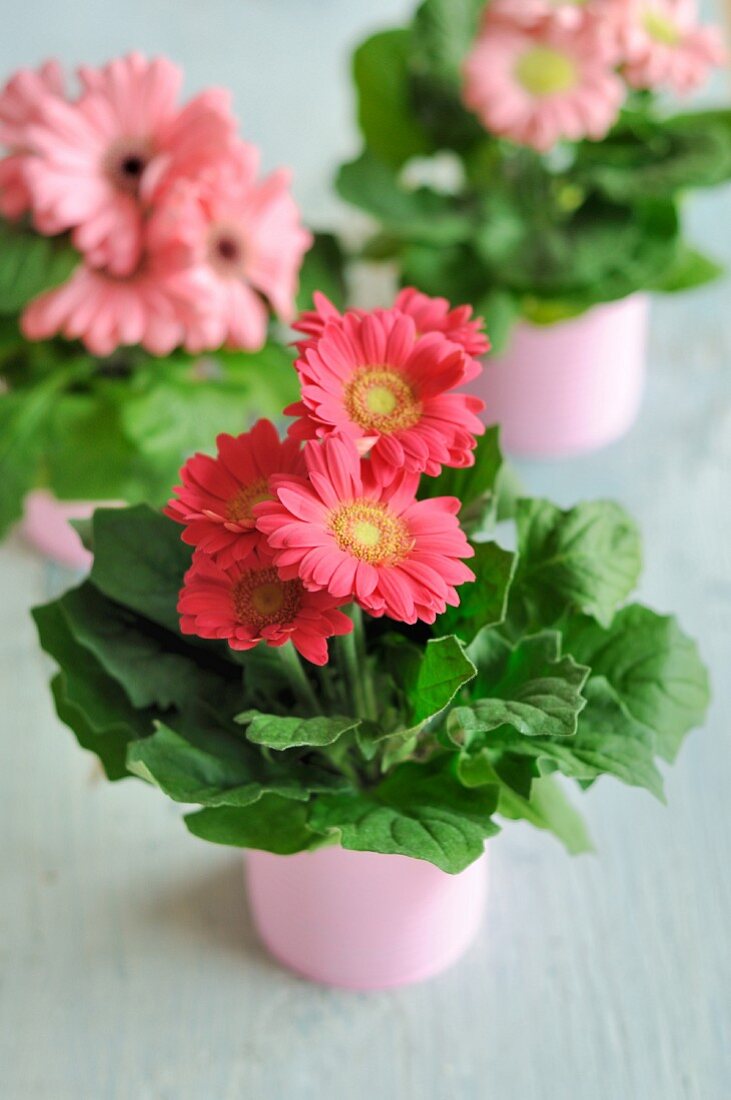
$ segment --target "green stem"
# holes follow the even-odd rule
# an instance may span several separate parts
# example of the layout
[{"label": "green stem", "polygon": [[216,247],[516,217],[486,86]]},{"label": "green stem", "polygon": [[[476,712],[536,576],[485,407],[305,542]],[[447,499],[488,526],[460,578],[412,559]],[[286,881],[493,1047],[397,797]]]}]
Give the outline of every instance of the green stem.
[{"label": "green stem", "polygon": [[338,649],[342,665],[350,690],[354,716],[359,718],[366,717],[362,681],[359,666],[359,661],[355,634],[355,630],[347,634],[337,637]]},{"label": "green stem", "polygon": [[306,673],[298,653],[291,642],[287,644],[277,650],[283,663],[291,687],[302,704],[316,714],[323,714],[322,708],[316,696],[311,683]]},{"label": "green stem", "polygon": [[358,669],[360,674],[360,683],[363,702],[364,716],[372,721],[376,721],[378,717],[378,706],[373,679],[368,665],[364,625],[362,612],[360,607],[354,604],[351,611],[351,616],[354,623],[354,629],[353,633],[355,644]]}]

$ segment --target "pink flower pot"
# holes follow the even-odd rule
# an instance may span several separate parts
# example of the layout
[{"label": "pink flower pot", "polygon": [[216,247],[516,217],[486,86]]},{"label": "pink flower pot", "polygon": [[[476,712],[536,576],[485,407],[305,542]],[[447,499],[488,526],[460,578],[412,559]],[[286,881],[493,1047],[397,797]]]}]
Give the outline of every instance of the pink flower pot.
[{"label": "pink flower pot", "polygon": [[598,306],[573,320],[547,326],[519,323],[505,355],[487,358],[482,376],[472,386],[486,404],[485,420],[489,424],[500,423],[502,443],[507,452],[528,457],[561,457],[595,450],[621,437],[631,427],[638,413],[644,388],[649,296],[638,293],[620,301]]},{"label": "pink flower pot", "polygon": [[248,851],[245,858],[250,907],[259,936],[271,954],[284,966],[315,982],[356,990],[379,990],[425,980],[448,968],[467,950],[481,925],[486,889],[486,858],[479,859],[459,875],[448,875],[429,863],[401,856],[350,851],[336,846],[282,857],[261,851]]},{"label": "pink flower pot", "polygon": [[70,569],[87,571],[91,566],[92,556],[84,547],[78,534],[69,524],[69,520],[89,518],[96,507],[104,506],[103,502],[60,502],[48,490],[34,490],[26,497],[24,514],[21,524],[21,533],[28,543],[49,559]]}]

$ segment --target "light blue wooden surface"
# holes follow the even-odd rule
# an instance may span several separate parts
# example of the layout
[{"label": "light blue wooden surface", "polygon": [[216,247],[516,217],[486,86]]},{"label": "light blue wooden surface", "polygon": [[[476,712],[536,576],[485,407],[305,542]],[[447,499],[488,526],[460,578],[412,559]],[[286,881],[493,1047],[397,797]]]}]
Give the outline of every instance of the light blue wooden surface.
[{"label": "light blue wooden surface", "polygon": [[[311,987],[274,967],[256,944],[244,906],[240,856],[189,838],[174,807],[138,782],[108,786],[54,717],[45,683],[51,667],[39,653],[27,610],[63,581],[13,539],[0,550],[0,1090],[2,1100],[396,1100],[726,1100],[731,1094],[731,747],[731,282],[658,304],[654,307],[649,389],[641,420],[626,441],[586,460],[523,467],[526,485],[565,504],[588,497],[615,496],[635,514],[646,533],[646,572],[641,596],[662,610],[675,610],[701,643],[714,674],[715,700],[706,730],[693,736],[667,780],[668,806],[604,780],[583,802],[599,854],[572,861],[550,838],[514,825],[491,844],[491,895],[485,932],[465,963],[429,985],[382,995],[347,995]],[[66,58],[98,60],[132,44],[168,51],[187,63],[193,88],[213,79],[233,86],[249,135],[267,146],[267,163],[292,162],[307,213],[320,218],[331,212],[323,191],[330,165],[355,147],[343,94],[344,50],[370,25],[396,18],[409,5],[391,0],[223,0],[101,4],[78,0],[74,5],[27,4],[7,13],[0,51],[2,69],[53,51]],[[690,217],[696,240],[731,265],[731,191],[695,199]]]}]

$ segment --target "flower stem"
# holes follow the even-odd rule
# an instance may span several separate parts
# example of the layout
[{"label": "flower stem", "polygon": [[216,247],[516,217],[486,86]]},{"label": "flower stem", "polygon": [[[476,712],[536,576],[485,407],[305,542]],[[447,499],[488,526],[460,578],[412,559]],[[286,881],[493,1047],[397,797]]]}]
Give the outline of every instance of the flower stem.
[{"label": "flower stem", "polygon": [[300,702],[315,714],[322,714],[323,711],[304,668],[298,652],[290,641],[277,650],[281,658],[291,687]]},{"label": "flower stem", "polygon": [[362,609],[355,603],[350,611],[354,624],[353,634],[356,652],[356,658],[363,704],[364,717],[373,721],[378,719],[378,705],[372,676],[368,665],[365,634]]}]

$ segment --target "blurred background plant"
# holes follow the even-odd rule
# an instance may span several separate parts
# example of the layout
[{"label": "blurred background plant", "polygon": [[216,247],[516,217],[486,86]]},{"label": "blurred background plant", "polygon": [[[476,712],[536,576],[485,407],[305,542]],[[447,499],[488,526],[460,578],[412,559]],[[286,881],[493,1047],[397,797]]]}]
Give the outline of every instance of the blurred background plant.
[{"label": "blurred background plant", "polygon": [[683,234],[682,198],[691,189],[716,186],[731,178],[731,109],[673,112],[666,93],[684,94],[700,86],[725,56],[720,31],[699,24],[694,0],[600,0],[596,3],[496,0],[424,0],[409,25],[375,34],[358,47],[353,60],[359,126],[365,143],[360,157],[341,168],[336,183],[342,198],[366,211],[381,226],[362,248],[362,258],[394,262],[402,283],[469,303],[487,317],[494,348],[500,350],[517,318],[543,324],[568,319],[599,303],[621,299],[641,290],[676,292],[704,284],[721,273],[716,261],[696,250]]}]

